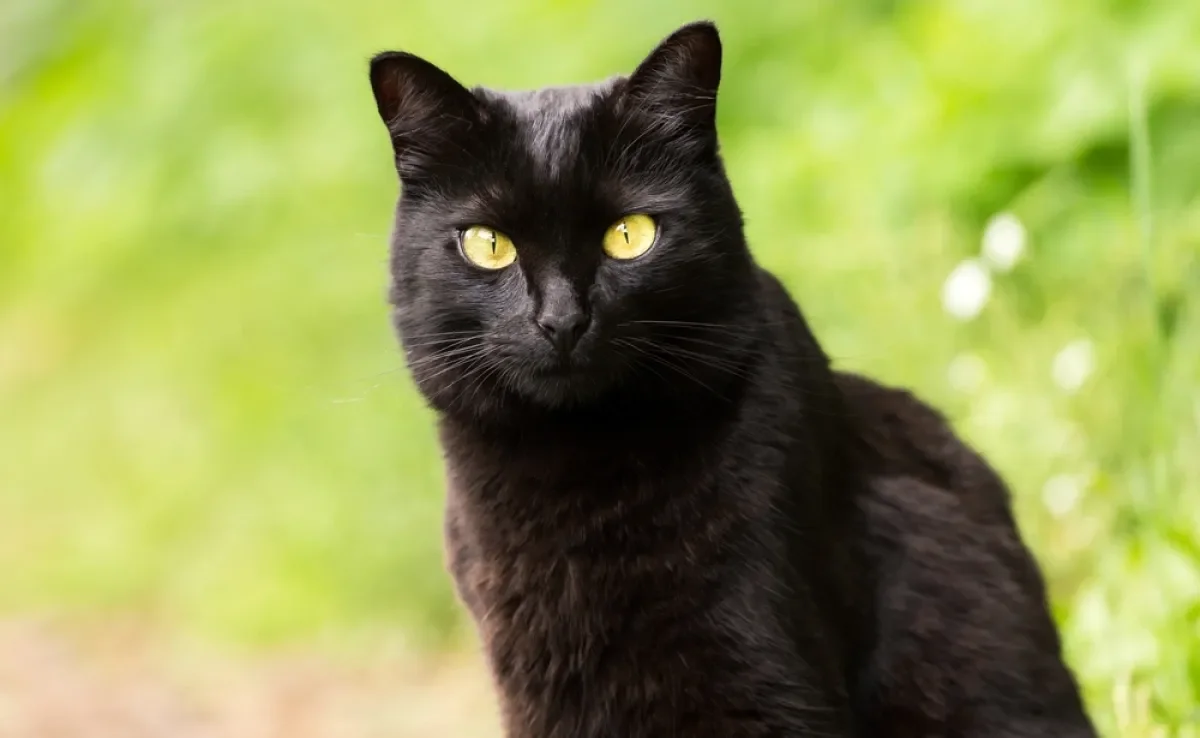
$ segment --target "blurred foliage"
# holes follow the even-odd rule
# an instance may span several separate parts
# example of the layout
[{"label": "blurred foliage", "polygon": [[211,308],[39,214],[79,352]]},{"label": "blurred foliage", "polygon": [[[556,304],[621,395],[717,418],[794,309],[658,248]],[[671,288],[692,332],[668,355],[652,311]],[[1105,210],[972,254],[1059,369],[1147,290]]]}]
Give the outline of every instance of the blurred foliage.
[{"label": "blurred foliage", "polygon": [[[416,644],[446,646],[464,622],[440,565],[440,460],[426,412],[402,368],[384,309],[385,247],[396,184],[366,80],[366,58],[385,47],[420,52],[466,82],[513,88],[579,82],[627,71],[675,24],[705,16],[719,21],[727,47],[720,116],[725,152],[757,255],[786,279],[841,365],[911,386],[941,406],[1012,482],[1022,527],[1047,569],[1070,657],[1107,734],[1200,736],[1200,209],[1200,4],[1189,0],[851,0],[657,2],[554,0],[490,3],[281,0],[196,2],[8,0],[0,6],[0,591],[0,611],[65,613],[84,618],[136,611],[183,630],[234,643],[334,642],[401,627]],[[1025,254],[1011,270],[993,269],[987,303],[973,320],[956,320],[942,309],[943,284],[957,263],[976,258],[988,220],[1002,211],[1018,218],[1027,235]]]}]

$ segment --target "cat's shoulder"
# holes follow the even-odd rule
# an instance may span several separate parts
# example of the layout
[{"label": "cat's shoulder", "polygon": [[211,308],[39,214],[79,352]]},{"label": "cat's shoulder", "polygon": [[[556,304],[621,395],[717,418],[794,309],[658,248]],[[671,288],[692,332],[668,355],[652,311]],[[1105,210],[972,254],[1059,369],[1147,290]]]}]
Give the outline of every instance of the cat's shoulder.
[{"label": "cat's shoulder", "polygon": [[947,436],[956,436],[944,414],[907,389],[889,385],[859,374],[843,371],[834,371],[834,378],[851,416],[870,433],[871,441],[889,440],[894,443],[903,440],[923,446],[944,442]]},{"label": "cat's shoulder", "polygon": [[978,451],[959,435],[944,414],[909,390],[884,384],[854,373],[836,372],[835,378],[858,445],[856,459],[871,488],[909,489],[907,504],[916,507],[926,507],[929,514],[936,508],[948,507],[977,522],[1002,522],[1011,526],[1009,491],[999,474]]}]

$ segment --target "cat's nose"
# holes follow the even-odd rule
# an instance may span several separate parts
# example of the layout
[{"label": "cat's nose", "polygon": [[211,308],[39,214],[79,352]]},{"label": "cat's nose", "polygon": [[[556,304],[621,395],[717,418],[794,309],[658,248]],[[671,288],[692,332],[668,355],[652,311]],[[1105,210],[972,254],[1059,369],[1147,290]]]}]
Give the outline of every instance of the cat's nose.
[{"label": "cat's nose", "polygon": [[587,315],[581,312],[574,311],[570,312],[544,315],[538,318],[537,323],[542,332],[562,354],[569,354],[587,329],[590,319]]}]

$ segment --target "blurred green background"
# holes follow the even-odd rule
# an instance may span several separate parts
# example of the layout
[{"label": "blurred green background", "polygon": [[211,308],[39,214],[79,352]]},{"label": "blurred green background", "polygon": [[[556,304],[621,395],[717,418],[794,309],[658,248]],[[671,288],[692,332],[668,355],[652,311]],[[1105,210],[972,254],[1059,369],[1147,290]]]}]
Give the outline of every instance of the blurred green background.
[{"label": "blurred green background", "polygon": [[[0,620],[51,622],[93,634],[130,619],[157,639],[252,655],[282,653],[374,654],[383,642],[432,663],[472,642],[441,565],[440,459],[428,414],[404,372],[384,306],[386,242],[397,185],[365,75],[371,53],[395,47],[422,54],[467,83],[516,88],[579,82],[627,72],[675,25],[704,16],[717,20],[727,45],[719,115],[726,159],[758,258],[785,278],[840,365],[911,386],[942,408],[1011,481],[1021,525],[1047,571],[1070,658],[1106,735],[1200,736],[1200,4],[1191,0],[802,0],[539,2],[233,0],[6,0],[0,6]],[[429,726],[412,734],[468,735]]]}]

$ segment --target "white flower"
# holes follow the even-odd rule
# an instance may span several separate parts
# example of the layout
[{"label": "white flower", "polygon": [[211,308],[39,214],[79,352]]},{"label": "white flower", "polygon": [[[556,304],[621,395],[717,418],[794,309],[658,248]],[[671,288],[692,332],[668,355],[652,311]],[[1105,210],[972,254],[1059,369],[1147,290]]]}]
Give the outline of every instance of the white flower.
[{"label": "white flower", "polygon": [[988,300],[991,290],[991,278],[986,268],[975,259],[962,261],[948,276],[942,288],[942,302],[947,313],[956,318],[964,321],[972,319],[978,315]]},{"label": "white flower", "polygon": [[1026,248],[1027,232],[1021,221],[1013,213],[1001,213],[992,217],[986,225],[982,239],[982,257],[995,269],[1002,272],[1008,272],[1022,256]]},{"label": "white flower", "polygon": [[950,385],[956,390],[966,393],[970,393],[979,389],[986,378],[987,368],[986,362],[977,355],[970,353],[964,353],[953,358],[947,370],[947,378]]},{"label": "white flower", "polygon": [[1056,517],[1062,517],[1071,512],[1078,503],[1087,487],[1092,482],[1090,474],[1058,474],[1047,480],[1042,491],[1043,502],[1050,513]]},{"label": "white flower", "polygon": [[1072,393],[1080,389],[1092,373],[1094,369],[1094,353],[1091,341],[1087,339],[1078,339],[1064,346],[1056,355],[1053,360],[1051,369],[1054,382],[1063,390]]},{"label": "white flower", "polygon": [[1050,478],[1042,488],[1042,502],[1054,517],[1062,517],[1072,511],[1087,492],[1096,482],[1096,468],[1086,468],[1081,472],[1070,474],[1056,474]]}]

